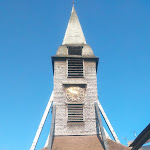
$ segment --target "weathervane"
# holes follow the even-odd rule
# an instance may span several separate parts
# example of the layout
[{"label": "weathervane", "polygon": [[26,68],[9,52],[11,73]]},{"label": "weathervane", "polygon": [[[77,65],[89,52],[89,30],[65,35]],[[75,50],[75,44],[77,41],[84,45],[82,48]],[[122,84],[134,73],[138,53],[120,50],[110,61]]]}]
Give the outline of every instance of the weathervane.
[{"label": "weathervane", "polygon": [[74,0],[72,2],[74,6]]}]

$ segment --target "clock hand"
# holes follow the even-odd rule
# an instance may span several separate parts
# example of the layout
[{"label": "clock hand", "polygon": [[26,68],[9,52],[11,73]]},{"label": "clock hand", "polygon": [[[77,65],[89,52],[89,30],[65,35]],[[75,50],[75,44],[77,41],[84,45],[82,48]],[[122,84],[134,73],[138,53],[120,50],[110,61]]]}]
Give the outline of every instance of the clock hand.
[{"label": "clock hand", "polygon": [[76,94],[78,94],[78,92],[73,90],[69,88],[69,90],[68,88],[69,92]]}]

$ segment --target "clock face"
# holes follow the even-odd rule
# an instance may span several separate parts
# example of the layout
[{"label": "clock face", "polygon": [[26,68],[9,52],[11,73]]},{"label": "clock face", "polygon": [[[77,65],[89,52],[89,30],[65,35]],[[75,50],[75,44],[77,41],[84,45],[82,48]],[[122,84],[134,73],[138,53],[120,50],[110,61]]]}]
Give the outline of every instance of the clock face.
[{"label": "clock face", "polygon": [[84,89],[80,87],[70,87],[66,89],[66,96],[69,101],[74,102],[81,102],[83,100],[84,96]]}]

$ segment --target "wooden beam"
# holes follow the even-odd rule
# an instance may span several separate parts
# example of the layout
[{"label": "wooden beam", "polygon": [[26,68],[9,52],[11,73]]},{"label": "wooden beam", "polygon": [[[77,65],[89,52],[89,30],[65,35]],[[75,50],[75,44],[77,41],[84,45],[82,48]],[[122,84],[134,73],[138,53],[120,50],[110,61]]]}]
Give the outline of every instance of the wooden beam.
[{"label": "wooden beam", "polygon": [[54,137],[55,123],[56,107],[55,103],[54,105],[53,103],[52,117],[51,127],[50,132],[49,140],[48,145],[48,149],[46,150],[52,150],[53,141]]},{"label": "wooden beam", "polygon": [[103,127],[101,118],[100,113],[97,102],[95,102],[95,109],[98,122],[98,124],[99,124],[102,135],[103,143],[104,141],[104,146],[105,150],[109,150],[107,141],[104,129]]}]

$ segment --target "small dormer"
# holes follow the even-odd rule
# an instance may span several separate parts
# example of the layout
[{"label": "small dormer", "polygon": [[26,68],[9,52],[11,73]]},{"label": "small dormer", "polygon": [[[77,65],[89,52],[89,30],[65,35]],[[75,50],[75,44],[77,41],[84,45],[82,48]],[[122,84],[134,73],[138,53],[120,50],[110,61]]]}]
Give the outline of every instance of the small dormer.
[{"label": "small dormer", "polygon": [[86,45],[62,45],[59,47],[55,56],[58,57],[83,57],[96,58],[94,55],[93,51],[91,47],[89,45],[85,44]]}]

